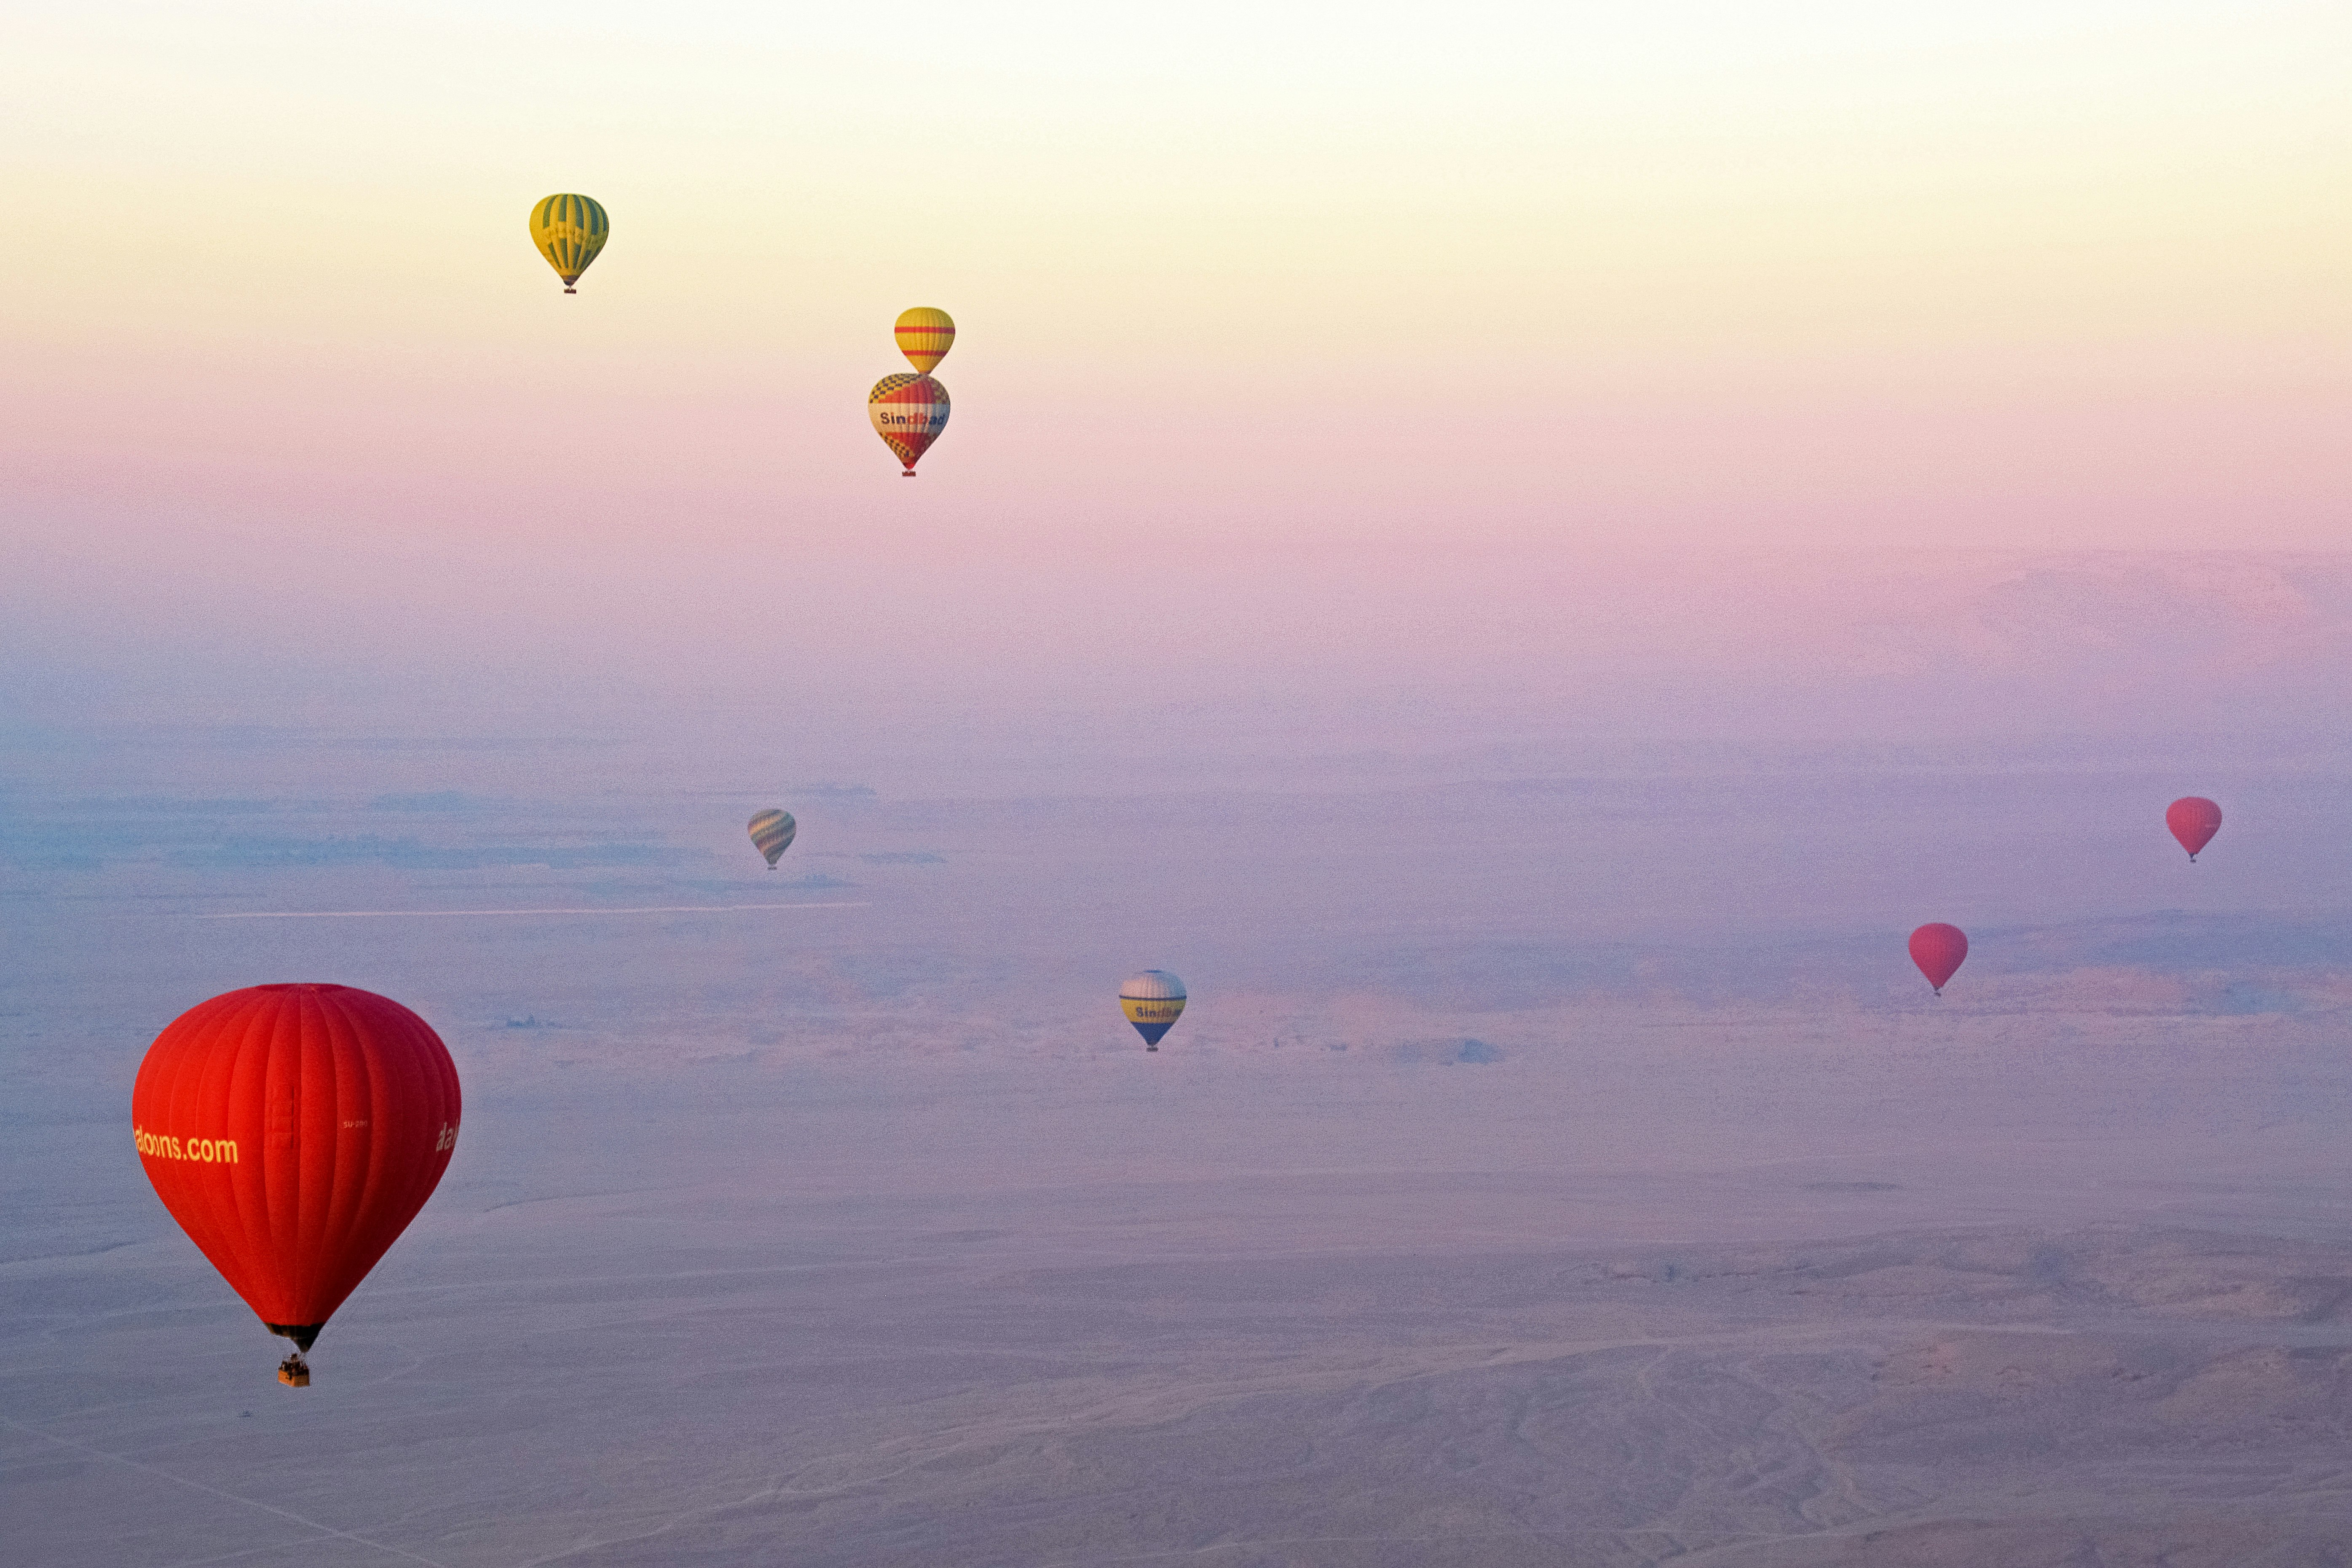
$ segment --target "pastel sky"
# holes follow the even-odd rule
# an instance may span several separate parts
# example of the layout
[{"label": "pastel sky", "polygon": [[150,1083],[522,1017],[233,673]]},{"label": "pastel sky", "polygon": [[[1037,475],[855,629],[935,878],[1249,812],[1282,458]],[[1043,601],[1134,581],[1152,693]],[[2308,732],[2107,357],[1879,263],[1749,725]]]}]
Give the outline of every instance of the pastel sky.
[{"label": "pastel sky", "polygon": [[[312,661],[389,622],[480,653],[486,616],[571,659],[599,652],[556,627],[627,606],[640,665],[759,655],[744,595],[855,579],[1011,626],[1032,590],[1076,601],[1091,580],[1137,586],[1160,566],[1314,574],[1344,558],[1348,593],[1375,597],[1468,552],[1544,561],[1895,548],[2340,550],[2352,531],[2352,10],[2337,3],[1433,5],[20,5],[0,58],[0,175],[10,194],[8,286],[0,300],[1,566],[16,645],[156,637],[201,662],[226,644],[170,639],[263,582],[307,584],[226,640]],[[954,312],[953,423],[911,484],[864,421],[864,388],[897,367],[890,321],[918,302]],[[525,239],[530,204],[558,189],[591,193],[613,214],[612,244],[570,300]],[[844,659],[859,634],[835,605],[824,650]]]}]

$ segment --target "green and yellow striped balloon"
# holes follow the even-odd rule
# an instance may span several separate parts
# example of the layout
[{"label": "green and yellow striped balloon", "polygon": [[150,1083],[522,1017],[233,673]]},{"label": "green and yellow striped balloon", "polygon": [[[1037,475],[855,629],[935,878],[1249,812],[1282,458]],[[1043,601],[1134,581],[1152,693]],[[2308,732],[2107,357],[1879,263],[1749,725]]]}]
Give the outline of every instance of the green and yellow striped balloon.
[{"label": "green and yellow striped balloon", "polygon": [[775,868],[780,858],[791,844],[796,833],[796,822],[789,812],[772,808],[759,812],[749,820],[749,834],[755,847],[764,857],[771,870]]},{"label": "green and yellow striped balloon", "polygon": [[529,224],[534,245],[561,277],[567,294],[576,293],[575,282],[602,250],[609,233],[609,220],[604,208],[593,199],[578,194],[559,194],[543,198],[532,210]]}]

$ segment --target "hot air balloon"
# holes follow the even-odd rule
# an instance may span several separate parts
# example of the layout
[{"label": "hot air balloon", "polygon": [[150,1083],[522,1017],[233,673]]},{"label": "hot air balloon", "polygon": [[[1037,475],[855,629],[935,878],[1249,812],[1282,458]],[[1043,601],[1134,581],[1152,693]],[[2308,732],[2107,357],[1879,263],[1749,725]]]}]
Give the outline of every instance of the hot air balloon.
[{"label": "hot air balloon", "polygon": [[2166,822],[2168,828],[2187,852],[2191,863],[2217,834],[2222,821],[2222,814],[2217,804],[2207,798],[2191,796],[2176,800],[2166,810]]},{"label": "hot air balloon", "polygon": [[1182,982],[1174,973],[1155,969],[1143,971],[1129,977],[1122,984],[1118,994],[1125,1016],[1147,1042],[1147,1050],[1157,1051],[1158,1044],[1184,1011],[1187,994]]},{"label": "hot air balloon", "polygon": [[882,378],[869,393],[869,416],[875,428],[904,466],[904,477],[915,477],[915,464],[943,430],[950,416],[950,399],[946,388],[929,375],[898,374]]},{"label": "hot air balloon", "polygon": [[577,194],[561,194],[543,198],[530,212],[530,229],[533,243],[562,279],[566,294],[576,294],[575,282],[600,253],[609,234],[609,219],[601,205],[591,198]]},{"label": "hot air balloon", "polygon": [[442,1041],[416,1014],[383,996],[336,984],[268,984],[234,991],[198,1005],[168,1025],[149,1049],[136,1075],[131,1103],[134,1140],[144,1171],[169,1213],[271,1331],[295,1342],[279,1380],[303,1387],[309,1379],[301,1353],[428,1199],[450,1161],[461,1119],[457,1073]]},{"label": "hot air balloon", "polygon": [[1917,927],[1911,934],[1908,945],[1911,957],[1927,979],[1937,996],[1966,958],[1969,947],[1964,931],[1948,923],[1933,922]]},{"label": "hot air balloon", "polygon": [[928,375],[949,353],[955,336],[955,324],[947,312],[932,308],[913,308],[903,312],[897,320],[895,332],[899,350],[919,372]]},{"label": "hot air balloon", "polygon": [[749,820],[749,834],[755,847],[766,859],[769,869],[773,870],[782,856],[789,847],[796,834],[796,821],[790,813],[772,808],[759,812]]}]

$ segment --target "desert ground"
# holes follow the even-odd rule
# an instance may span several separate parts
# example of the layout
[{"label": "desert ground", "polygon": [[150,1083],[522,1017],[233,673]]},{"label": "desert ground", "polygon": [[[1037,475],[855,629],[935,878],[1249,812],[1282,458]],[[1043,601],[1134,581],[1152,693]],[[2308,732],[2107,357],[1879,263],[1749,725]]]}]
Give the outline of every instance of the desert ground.
[{"label": "desert ground", "polygon": [[[2288,775],[2231,781],[2267,809],[2195,868],[2113,799],[2163,801],[2167,779],[2037,772],[2001,776],[1792,774],[1774,811],[1744,776],[904,801],[850,783],[787,789],[803,837],[773,876],[738,840],[756,795],[644,787],[362,790],[296,778],[255,797],[122,791],[64,774],[12,790],[0,1277],[0,1518],[15,1560],[45,1564],[723,1564],[2317,1563],[2352,1561],[2352,1226],[2340,849],[2309,836],[2336,784]],[[147,1042],[180,1008],[232,985],[301,977],[369,985],[415,1005],[448,1039],[467,1093],[459,1151],[439,1194],[320,1340],[311,1390],[277,1386],[274,1342],[168,1221],[128,1148],[128,1086]],[[1161,1053],[1144,1054],[1109,1001],[1120,975],[1148,963],[1181,972],[1196,1000]],[[1976,949],[1940,1001],[1903,960],[1902,933],[1928,917],[1967,923]]]}]

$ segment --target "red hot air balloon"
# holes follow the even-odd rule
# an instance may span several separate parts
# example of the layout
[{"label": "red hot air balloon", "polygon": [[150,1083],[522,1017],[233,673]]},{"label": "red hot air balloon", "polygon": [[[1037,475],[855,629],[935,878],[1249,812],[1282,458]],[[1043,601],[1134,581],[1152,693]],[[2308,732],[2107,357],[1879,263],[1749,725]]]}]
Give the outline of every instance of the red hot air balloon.
[{"label": "red hot air balloon", "polygon": [[2191,862],[2217,834],[2222,821],[2222,814],[2217,804],[2207,798],[2191,796],[2176,800],[2166,810],[2166,822],[2168,828],[2187,852]]},{"label": "red hot air balloon", "polygon": [[270,984],[226,993],[188,1010],[163,1031],[142,1061],[132,1093],[133,1136],[145,1171],[167,1210],[271,1331],[295,1341],[298,1353],[281,1370],[281,1382],[309,1381],[299,1354],[407,1226],[436,1187],[451,1158],[460,1121],[460,1089],[455,1067],[440,1038],[415,1013],[381,995],[335,984]]},{"label": "red hot air balloon", "polygon": [[1968,955],[1969,944],[1965,932],[1948,923],[1933,922],[1918,927],[1909,935],[1909,953],[1937,995]]}]

